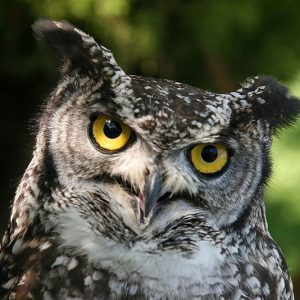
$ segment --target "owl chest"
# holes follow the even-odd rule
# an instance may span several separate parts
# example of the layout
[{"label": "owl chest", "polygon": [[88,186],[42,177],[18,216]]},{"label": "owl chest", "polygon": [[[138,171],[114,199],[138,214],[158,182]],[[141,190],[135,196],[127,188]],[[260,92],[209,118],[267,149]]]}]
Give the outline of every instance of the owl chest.
[{"label": "owl chest", "polygon": [[[211,279],[207,278],[201,283],[191,277],[182,276],[180,273],[176,274],[165,274],[159,277],[156,273],[150,274],[151,269],[146,274],[145,270],[141,273],[142,270],[132,270],[125,275],[121,269],[121,272],[102,269],[98,267],[92,267],[85,261],[80,260],[80,258],[69,258],[60,256],[55,261],[50,271],[41,272],[39,275],[42,280],[42,290],[43,296],[52,299],[65,299],[69,298],[84,299],[195,299],[200,296],[211,295],[217,291],[212,291],[212,285],[208,283]],[[61,263],[65,265],[57,265]]]},{"label": "owl chest", "polygon": [[129,251],[119,255],[111,252],[112,256],[106,259],[98,257],[98,262],[95,261],[95,257],[70,256],[66,255],[62,252],[55,258],[51,265],[50,270],[45,270],[40,274],[45,288],[44,293],[51,295],[55,299],[64,299],[68,297],[78,297],[84,299],[185,299],[193,299],[207,295],[212,295],[222,290],[218,271],[221,266],[222,258],[220,252],[206,244],[203,244],[202,253],[191,255],[185,255],[171,251],[165,251],[160,253],[150,252],[142,252],[143,247],[140,245]]},{"label": "owl chest", "polygon": [[84,299],[222,299],[241,299],[242,295],[267,296],[272,292],[272,279],[266,268],[258,267],[249,264],[243,265],[232,255],[224,255],[220,249],[204,241],[193,254],[185,254],[174,251],[167,251],[157,252],[145,251],[145,245],[136,245],[133,249],[120,253],[121,249],[112,250],[104,257],[103,251],[101,260],[99,255],[97,263],[91,254],[79,255],[70,255],[70,249],[62,248],[50,249],[41,252],[36,263],[40,266],[26,271],[20,280],[24,288],[33,282],[35,287],[34,292],[37,296],[41,296],[45,299],[65,299],[69,298]]}]

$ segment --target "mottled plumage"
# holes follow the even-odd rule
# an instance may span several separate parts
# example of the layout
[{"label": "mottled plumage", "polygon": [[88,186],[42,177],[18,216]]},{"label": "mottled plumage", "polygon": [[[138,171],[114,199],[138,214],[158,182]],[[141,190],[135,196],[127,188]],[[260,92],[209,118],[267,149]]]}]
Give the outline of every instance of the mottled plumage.
[{"label": "mottled plumage", "polygon": [[[126,75],[116,62],[111,52],[95,42],[93,38],[67,23],[42,20],[33,25],[36,36],[44,41],[62,60],[61,79],[46,104],[41,117],[33,157],[18,187],[12,208],[10,223],[2,242],[0,256],[0,299],[247,299],[293,299],[292,285],[282,253],[268,232],[263,197],[264,187],[270,175],[270,149],[273,134],[294,121],[300,111],[300,102],[289,94],[275,79],[268,77],[256,77],[247,81],[235,93],[217,94],[173,81]],[[123,125],[122,134],[127,130],[131,133],[124,146],[115,151],[104,149],[98,141],[95,123],[103,115],[120,121],[113,129],[104,127],[112,137]],[[227,160],[214,171],[207,174],[196,165],[193,151],[196,145],[217,145],[206,149],[208,171],[213,162],[216,149],[225,149]]]}]

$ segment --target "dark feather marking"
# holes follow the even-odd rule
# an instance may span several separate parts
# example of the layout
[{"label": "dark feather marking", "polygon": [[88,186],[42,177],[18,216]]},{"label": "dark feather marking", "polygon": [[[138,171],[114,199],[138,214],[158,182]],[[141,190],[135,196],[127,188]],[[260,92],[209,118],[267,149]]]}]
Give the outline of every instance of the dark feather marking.
[{"label": "dark feather marking", "polygon": [[47,20],[39,20],[34,23],[32,27],[37,39],[44,40],[48,47],[54,51],[63,61],[65,63],[67,62],[69,68],[74,69],[78,69],[84,73],[89,74],[93,74],[97,73],[96,71],[95,64],[91,60],[90,53],[83,45],[82,37],[79,33],[75,31],[75,27],[69,23],[65,21],[57,23],[53,21]]},{"label": "dark feather marking", "polygon": [[[256,120],[266,120],[270,125],[276,131],[283,127],[291,125],[296,119],[300,112],[300,101],[295,97],[290,96],[288,93],[288,89],[280,84],[277,80],[269,76],[262,76],[254,79],[254,83],[249,86],[250,87],[243,88],[243,92],[247,97],[247,101],[253,106],[250,110],[241,115],[243,120],[244,117]],[[253,93],[262,86],[265,86],[261,93]],[[261,98],[266,102],[261,103]]]}]

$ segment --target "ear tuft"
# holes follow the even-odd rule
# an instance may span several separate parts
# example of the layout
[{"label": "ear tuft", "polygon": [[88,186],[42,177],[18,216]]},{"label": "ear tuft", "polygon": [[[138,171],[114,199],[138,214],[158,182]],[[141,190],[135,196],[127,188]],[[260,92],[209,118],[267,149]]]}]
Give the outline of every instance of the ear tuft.
[{"label": "ear tuft", "polygon": [[248,117],[253,118],[256,120],[266,120],[275,131],[291,124],[295,121],[300,112],[300,101],[295,97],[290,96],[287,88],[283,86],[274,78],[267,76],[261,76],[250,79],[245,83],[239,91],[246,96],[246,101],[249,105],[245,105],[246,109],[244,113],[248,114]]},{"label": "ear tuft", "polygon": [[45,42],[48,47],[63,61],[63,72],[67,72],[71,69],[77,69],[86,73],[91,74],[98,74],[98,66],[96,66],[104,60],[101,51],[102,50],[92,37],[76,28],[71,24],[65,21],[37,20],[32,26],[36,38]]}]

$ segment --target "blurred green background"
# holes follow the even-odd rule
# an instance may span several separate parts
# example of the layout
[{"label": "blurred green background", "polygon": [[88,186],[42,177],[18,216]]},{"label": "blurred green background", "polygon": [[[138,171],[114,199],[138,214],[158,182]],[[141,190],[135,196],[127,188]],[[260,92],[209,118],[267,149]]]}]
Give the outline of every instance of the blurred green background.
[{"label": "blurred green background", "polygon": [[[18,181],[30,159],[34,138],[34,125],[42,101],[55,85],[58,78],[58,66],[45,49],[38,46],[32,35],[30,26],[37,18],[65,19],[94,36],[98,41],[112,50],[117,60],[127,73],[148,76],[168,78],[218,92],[227,92],[238,88],[238,83],[253,75],[262,74],[269,74],[276,77],[290,88],[292,94],[300,97],[300,1],[250,0],[211,1],[207,0],[182,1],[176,0],[168,1],[156,0],[148,1],[126,0],[46,0],[42,1],[28,0],[0,0],[0,131],[1,145],[0,165],[1,211],[0,234],[7,224],[9,202],[12,198]],[[275,139],[273,148],[274,172],[266,193],[267,211],[270,231],[283,250],[292,274],[297,295],[296,299],[300,299],[300,129],[299,121],[294,128],[283,131],[279,139]]]}]

